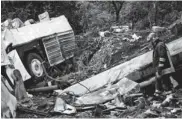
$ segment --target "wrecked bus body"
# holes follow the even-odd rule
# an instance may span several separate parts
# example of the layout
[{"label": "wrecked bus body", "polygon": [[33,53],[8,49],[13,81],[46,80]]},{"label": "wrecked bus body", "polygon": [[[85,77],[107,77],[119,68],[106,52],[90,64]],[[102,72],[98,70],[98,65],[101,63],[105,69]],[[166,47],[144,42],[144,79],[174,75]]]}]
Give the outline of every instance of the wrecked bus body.
[{"label": "wrecked bus body", "polygon": [[14,29],[6,30],[5,36],[5,40],[11,43],[12,43],[12,47],[16,50],[20,58],[29,74],[32,76],[32,79],[39,80],[39,79],[43,79],[44,73],[45,72],[43,66],[44,66],[46,70],[51,68],[55,70],[56,69],[57,72],[61,72],[60,68],[53,68],[55,67],[68,60],[72,60],[74,55],[74,53],[76,46],[75,40],[74,33],[68,21],[65,16],[59,16],[61,17],[53,18],[49,21],[45,21],[34,24],[28,25],[20,28]]}]

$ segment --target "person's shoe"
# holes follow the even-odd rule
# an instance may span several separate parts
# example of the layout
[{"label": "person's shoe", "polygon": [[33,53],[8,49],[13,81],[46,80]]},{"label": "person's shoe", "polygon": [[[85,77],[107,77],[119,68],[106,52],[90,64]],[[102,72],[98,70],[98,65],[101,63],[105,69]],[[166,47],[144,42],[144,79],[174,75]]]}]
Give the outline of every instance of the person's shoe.
[{"label": "person's shoe", "polygon": [[154,94],[154,96],[158,97],[163,93],[161,91],[157,90],[156,90]]},{"label": "person's shoe", "polygon": [[162,94],[167,95],[168,95],[173,93],[171,89],[170,91],[166,91]]}]

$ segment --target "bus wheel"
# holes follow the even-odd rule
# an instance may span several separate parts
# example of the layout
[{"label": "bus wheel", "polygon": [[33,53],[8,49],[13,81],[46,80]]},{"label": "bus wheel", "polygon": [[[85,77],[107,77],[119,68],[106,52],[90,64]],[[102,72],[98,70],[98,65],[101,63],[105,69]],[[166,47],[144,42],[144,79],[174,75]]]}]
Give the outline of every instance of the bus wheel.
[{"label": "bus wheel", "polygon": [[36,53],[31,53],[29,54],[28,54],[27,58],[27,62],[26,62],[28,67],[27,67],[30,74],[35,81],[40,81],[42,78],[43,80],[44,72],[42,64],[43,60],[40,56],[41,55],[39,55]]}]

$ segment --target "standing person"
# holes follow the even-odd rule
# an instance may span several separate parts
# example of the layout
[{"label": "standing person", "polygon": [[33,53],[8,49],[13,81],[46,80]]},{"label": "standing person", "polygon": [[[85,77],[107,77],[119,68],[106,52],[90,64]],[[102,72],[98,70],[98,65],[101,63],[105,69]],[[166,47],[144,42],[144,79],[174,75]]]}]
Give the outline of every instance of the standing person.
[{"label": "standing person", "polygon": [[147,39],[149,41],[151,41],[153,48],[153,65],[155,69],[156,80],[155,89],[155,93],[154,95],[158,96],[163,92],[161,91],[165,91],[169,93],[172,92],[172,84],[170,78],[170,73],[172,72],[165,73],[164,70],[169,69],[170,69],[171,65],[170,66],[170,61],[169,61],[170,56],[169,56],[167,48],[165,44],[161,39],[160,41],[159,34],[156,32],[152,32]]}]

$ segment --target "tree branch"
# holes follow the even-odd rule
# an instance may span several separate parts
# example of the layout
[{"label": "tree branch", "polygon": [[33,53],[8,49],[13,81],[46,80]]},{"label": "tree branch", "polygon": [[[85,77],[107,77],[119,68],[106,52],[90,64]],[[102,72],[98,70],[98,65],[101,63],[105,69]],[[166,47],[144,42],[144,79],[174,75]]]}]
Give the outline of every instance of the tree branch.
[{"label": "tree branch", "polygon": [[117,7],[115,2],[113,1],[112,0],[113,7],[114,5],[115,10],[117,10]]}]

